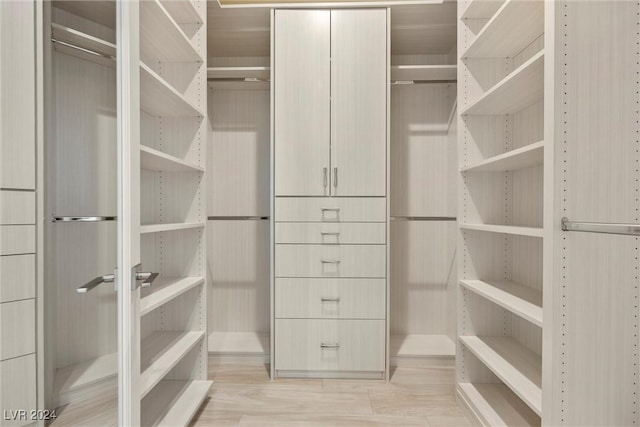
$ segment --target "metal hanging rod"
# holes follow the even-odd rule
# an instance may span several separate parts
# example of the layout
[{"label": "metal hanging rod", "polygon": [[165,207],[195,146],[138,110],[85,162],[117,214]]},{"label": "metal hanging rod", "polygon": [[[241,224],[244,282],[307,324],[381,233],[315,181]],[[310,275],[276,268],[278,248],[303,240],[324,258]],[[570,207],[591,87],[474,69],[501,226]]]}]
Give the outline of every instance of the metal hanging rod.
[{"label": "metal hanging rod", "polygon": [[53,216],[52,218],[52,222],[98,222],[113,221],[117,221],[117,216],[57,216],[59,217]]},{"label": "metal hanging rod", "polygon": [[52,43],[57,44],[77,50],[99,57],[113,61],[117,61],[115,57],[98,52],[82,47],[69,43],[65,42],[52,38],[51,41]]},{"label": "metal hanging rod", "polygon": [[391,221],[457,221],[457,217],[432,216],[391,216]]},{"label": "metal hanging rod", "polygon": [[402,80],[399,80],[395,81],[391,81],[391,85],[394,86],[412,85],[419,84],[449,84],[453,83],[453,84],[457,83],[457,80],[408,80],[404,81]]},{"label": "metal hanging rod", "polygon": [[565,216],[561,221],[561,227],[563,231],[575,231],[579,232],[602,233],[606,234],[629,235],[640,236],[640,225],[634,224],[609,223],[591,222],[584,222],[570,221]]},{"label": "metal hanging rod", "polygon": [[271,81],[268,79],[264,79],[252,77],[248,77],[242,78],[243,77],[235,78],[221,78],[209,77],[208,76],[207,81],[224,82],[265,82],[269,83]]},{"label": "metal hanging rod", "polygon": [[208,220],[212,221],[231,220],[269,220],[269,216],[210,216],[209,215]]}]

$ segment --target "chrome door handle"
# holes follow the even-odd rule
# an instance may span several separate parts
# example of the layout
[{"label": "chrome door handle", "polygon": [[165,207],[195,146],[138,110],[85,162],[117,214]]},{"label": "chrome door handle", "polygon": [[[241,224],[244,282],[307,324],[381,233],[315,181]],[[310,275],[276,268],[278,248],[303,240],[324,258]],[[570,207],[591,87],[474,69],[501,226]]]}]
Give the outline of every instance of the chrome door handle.
[{"label": "chrome door handle", "polygon": [[328,169],[329,168],[325,167],[323,169],[323,185],[325,190],[328,184]]},{"label": "chrome door handle", "polygon": [[340,298],[338,297],[321,297],[321,301],[324,302],[340,302]]},{"label": "chrome door handle", "polygon": [[82,286],[76,289],[76,293],[84,294],[90,291],[94,288],[103,283],[115,283],[115,274],[108,274],[110,275],[99,276],[93,279]]},{"label": "chrome door handle", "polygon": [[150,287],[152,283],[159,275],[159,273],[142,272],[142,273],[138,272],[140,273],[136,273],[136,280],[143,280],[142,285],[141,283],[142,288],[146,288]]},{"label": "chrome door handle", "polygon": [[320,346],[323,349],[335,348],[339,348],[340,346],[340,344],[338,343],[321,343]]}]

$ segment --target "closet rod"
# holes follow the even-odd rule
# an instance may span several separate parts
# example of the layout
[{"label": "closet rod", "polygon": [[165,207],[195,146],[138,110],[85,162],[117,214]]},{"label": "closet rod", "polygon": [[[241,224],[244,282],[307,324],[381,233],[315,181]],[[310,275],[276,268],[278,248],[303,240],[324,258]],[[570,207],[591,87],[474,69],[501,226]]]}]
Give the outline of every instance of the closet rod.
[{"label": "closet rod", "polygon": [[391,221],[457,221],[457,217],[433,216],[391,216]]},{"label": "closet rod", "polygon": [[74,49],[93,55],[110,60],[114,61],[117,59],[111,56],[75,45],[52,38],[51,41],[52,43],[57,44]]},{"label": "closet rod", "polygon": [[267,220],[270,218],[267,216],[210,216],[209,215],[208,220],[212,221],[223,220]]},{"label": "closet rod", "polygon": [[210,77],[206,79],[208,80],[206,81],[226,82],[265,82],[270,83],[270,79],[263,79],[251,77],[240,78],[220,78]]},{"label": "closet rod", "polygon": [[57,216],[59,217],[53,216],[52,218],[52,222],[95,222],[114,221],[118,220],[116,216]]},{"label": "closet rod", "polygon": [[640,225],[632,224],[611,223],[589,222],[584,222],[570,221],[565,216],[561,221],[561,227],[563,231],[575,231],[579,232],[602,233],[606,234],[629,235],[640,236]]},{"label": "closet rod", "polygon": [[391,85],[394,86],[412,85],[419,84],[456,84],[458,80],[410,80],[406,81],[391,81]]}]

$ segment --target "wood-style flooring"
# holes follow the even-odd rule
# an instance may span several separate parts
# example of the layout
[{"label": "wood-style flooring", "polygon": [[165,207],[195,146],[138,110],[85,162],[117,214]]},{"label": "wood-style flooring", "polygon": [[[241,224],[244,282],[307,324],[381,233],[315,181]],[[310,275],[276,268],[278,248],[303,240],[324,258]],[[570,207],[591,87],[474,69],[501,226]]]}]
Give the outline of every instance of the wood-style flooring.
[{"label": "wood-style flooring", "polygon": [[[453,367],[407,368],[403,367],[392,368],[392,376],[389,382],[378,380],[290,379],[269,380],[268,366],[260,364],[216,364],[210,362],[209,378],[215,380],[210,395],[192,422],[191,426],[345,426],[465,426],[469,425],[455,401],[455,375]],[[51,426],[116,426],[116,396],[108,395],[95,399],[71,404],[58,409],[58,418]]]}]

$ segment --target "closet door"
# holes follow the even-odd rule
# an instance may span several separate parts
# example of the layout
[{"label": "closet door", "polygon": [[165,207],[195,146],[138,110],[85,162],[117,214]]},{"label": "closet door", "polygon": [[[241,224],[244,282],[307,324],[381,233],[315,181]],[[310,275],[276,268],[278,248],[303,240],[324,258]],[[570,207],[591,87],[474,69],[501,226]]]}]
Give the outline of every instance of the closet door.
[{"label": "closet door", "polygon": [[385,9],[371,9],[367,10],[331,10],[331,155],[332,195],[343,196],[382,196],[386,195],[387,76],[387,14]]},{"label": "closet door", "polygon": [[330,101],[330,12],[326,10],[276,10],[275,15],[274,73],[275,105],[274,129],[275,145],[275,196],[318,196],[329,195]]}]

